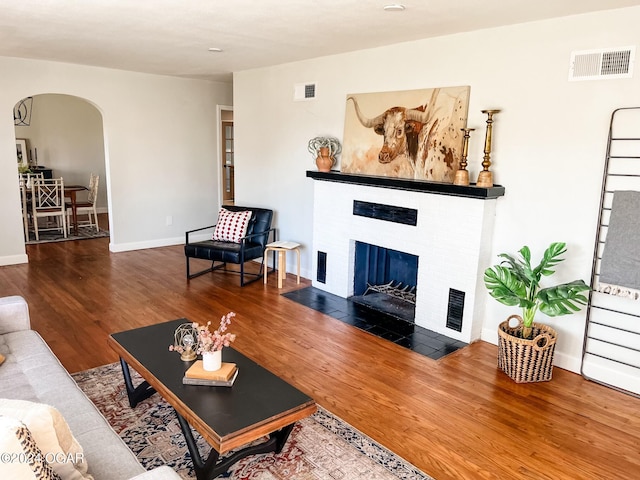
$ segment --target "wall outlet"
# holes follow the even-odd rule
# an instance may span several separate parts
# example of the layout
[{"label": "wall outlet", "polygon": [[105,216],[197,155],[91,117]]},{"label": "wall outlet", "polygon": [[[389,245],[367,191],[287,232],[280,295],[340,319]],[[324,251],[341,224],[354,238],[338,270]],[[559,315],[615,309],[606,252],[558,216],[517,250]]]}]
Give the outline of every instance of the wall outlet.
[{"label": "wall outlet", "polygon": [[170,216],[166,216],[166,226],[171,226],[173,222],[173,220],[172,216],[168,215]]}]

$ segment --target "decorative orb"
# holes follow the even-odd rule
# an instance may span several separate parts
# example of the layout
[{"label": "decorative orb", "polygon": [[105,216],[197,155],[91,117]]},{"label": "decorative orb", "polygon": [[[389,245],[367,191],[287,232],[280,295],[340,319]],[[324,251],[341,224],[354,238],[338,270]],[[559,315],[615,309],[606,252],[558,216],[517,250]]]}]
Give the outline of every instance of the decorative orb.
[{"label": "decorative orb", "polygon": [[191,323],[184,323],[177,328],[174,334],[174,347],[181,347],[183,351],[180,358],[184,361],[191,361],[196,359],[197,355],[195,349],[197,342],[198,335],[196,330]]}]

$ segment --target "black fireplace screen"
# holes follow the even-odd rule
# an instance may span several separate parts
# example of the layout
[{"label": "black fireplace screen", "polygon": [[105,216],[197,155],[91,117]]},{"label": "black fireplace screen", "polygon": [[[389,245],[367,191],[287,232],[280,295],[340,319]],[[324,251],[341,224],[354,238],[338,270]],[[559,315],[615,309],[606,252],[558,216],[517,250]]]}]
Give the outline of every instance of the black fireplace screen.
[{"label": "black fireplace screen", "polygon": [[368,288],[372,286],[382,286],[392,284],[406,290],[415,289],[417,285],[418,257],[414,255],[361,242],[356,242],[355,257],[354,295],[364,295]]}]

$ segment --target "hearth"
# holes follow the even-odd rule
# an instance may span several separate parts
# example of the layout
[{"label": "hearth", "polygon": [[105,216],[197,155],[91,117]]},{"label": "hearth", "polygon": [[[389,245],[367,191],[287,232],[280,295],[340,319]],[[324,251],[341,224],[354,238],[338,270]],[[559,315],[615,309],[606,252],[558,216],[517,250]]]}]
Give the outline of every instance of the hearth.
[{"label": "hearth", "polygon": [[287,298],[359,329],[435,360],[439,360],[449,354],[467,345],[467,343],[453,339],[424,328],[412,322],[403,321],[386,314],[369,309],[355,303],[348,299],[342,298],[313,287],[307,287],[282,294]]}]

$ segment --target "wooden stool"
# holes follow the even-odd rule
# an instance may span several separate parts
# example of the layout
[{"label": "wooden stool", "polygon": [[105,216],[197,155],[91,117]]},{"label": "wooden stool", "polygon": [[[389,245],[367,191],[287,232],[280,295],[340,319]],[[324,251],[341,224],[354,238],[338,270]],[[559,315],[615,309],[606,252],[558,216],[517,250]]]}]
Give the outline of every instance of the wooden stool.
[{"label": "wooden stool", "polygon": [[[265,262],[265,267],[268,262],[268,251],[274,251],[274,261],[277,252],[278,260],[278,265],[277,269],[278,279],[278,288],[282,288],[283,280],[286,279],[286,257],[287,251],[295,251],[297,255],[297,284],[300,284],[300,249],[299,251],[300,244],[295,242],[287,241],[278,241],[267,244],[264,252]],[[264,268],[264,284],[267,284],[267,272],[268,268]]]}]

